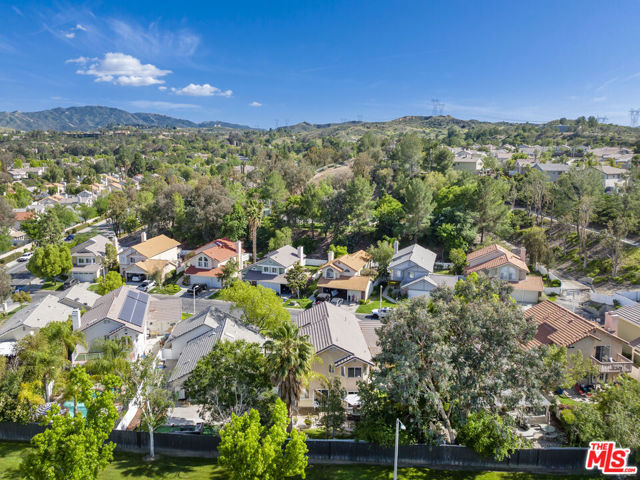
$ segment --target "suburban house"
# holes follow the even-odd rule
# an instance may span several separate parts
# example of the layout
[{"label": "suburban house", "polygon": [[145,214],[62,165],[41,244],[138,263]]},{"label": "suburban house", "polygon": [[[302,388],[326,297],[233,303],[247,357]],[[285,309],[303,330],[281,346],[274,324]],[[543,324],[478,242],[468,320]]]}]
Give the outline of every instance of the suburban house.
[{"label": "suburban house", "polygon": [[321,293],[329,293],[333,297],[339,297],[344,299],[348,302],[352,302],[367,301],[372,290],[374,277],[362,274],[363,270],[371,267],[371,258],[369,254],[363,250],[359,251],[339,257],[334,259],[334,251],[328,251],[328,262],[320,267],[320,277],[317,284],[318,288]]},{"label": "suburban house", "polygon": [[628,342],[614,334],[609,332],[597,324],[583,318],[551,301],[544,301],[532,307],[525,312],[526,318],[535,320],[537,324],[537,332],[534,339],[529,343],[530,348],[545,345],[554,345],[567,348],[568,353],[580,351],[585,359],[590,358],[594,364],[598,366],[599,372],[597,379],[588,379],[606,382],[610,381],[620,374],[625,373],[631,373],[633,362],[622,354],[623,349],[629,346]]},{"label": "suburban house", "polygon": [[305,257],[302,246],[297,248],[287,245],[269,253],[261,260],[249,266],[244,273],[244,280],[255,286],[258,285],[275,290],[279,294],[291,293],[285,277],[286,272],[298,263],[305,266]]},{"label": "suburban house", "polygon": [[0,326],[0,342],[15,342],[55,321],[67,321],[72,312],[73,308],[60,302],[58,297],[50,294],[44,297],[40,303],[33,302],[10,317]]},{"label": "suburban house", "polygon": [[568,172],[571,166],[565,164],[549,163],[537,163],[532,167],[546,174],[551,182],[555,183],[561,175]]},{"label": "suburban house", "polygon": [[131,359],[135,359],[145,352],[147,335],[167,333],[173,324],[177,324],[181,318],[182,311],[180,298],[158,299],[138,290],[123,286],[101,297],[90,310],[80,317],[79,310],[74,310],[72,317],[74,329],[83,331],[89,350],[79,345],[74,356],[74,362],[83,363],[88,358],[86,354],[91,355],[95,340],[112,340],[127,337],[132,346]]},{"label": "suburban house", "polygon": [[[348,395],[358,395],[358,382],[367,379],[373,366],[371,353],[368,344],[372,343],[372,338],[368,342],[362,327],[356,316],[342,308],[335,306],[329,302],[322,302],[296,316],[295,321],[300,330],[300,335],[308,335],[317,355],[322,361],[313,364],[314,372],[328,379],[338,378]],[[311,379],[307,389],[303,391],[298,406],[301,414],[309,412],[317,405],[318,396],[326,392],[323,380],[317,376]]]},{"label": "suburban house", "polygon": [[392,260],[389,266],[389,276],[390,280],[393,284],[397,284],[401,292],[409,298],[420,296],[430,296],[431,291],[439,286],[445,286],[454,287],[460,277],[455,275],[449,275],[433,274],[436,257],[435,253],[417,244],[414,244],[399,250],[397,241],[393,243],[394,253]]},{"label": "suburban house", "polygon": [[141,281],[151,276],[157,272],[161,273],[162,278],[177,267],[178,263],[178,247],[180,243],[164,235],[159,235],[148,240],[146,238],[146,231],[141,234],[141,242],[126,249],[119,255],[120,271],[127,281]]},{"label": "suburban house", "polygon": [[614,333],[619,337],[630,344],[625,350],[635,362],[636,355],[640,355],[640,304],[635,304],[622,307],[605,313],[605,328]]},{"label": "suburban house", "polygon": [[484,167],[483,156],[475,154],[469,153],[463,151],[456,154],[453,165],[453,169],[457,170],[466,171],[473,173],[481,173]]},{"label": "suburban house", "polygon": [[616,190],[624,186],[625,182],[625,178],[628,171],[621,168],[614,167],[607,165],[600,165],[593,168],[602,176],[603,186],[604,190],[608,192],[609,191]]},{"label": "suburban house", "polygon": [[241,241],[234,242],[226,238],[222,238],[210,242],[195,250],[192,255],[186,262],[187,266],[185,274],[190,276],[190,284],[205,284],[209,287],[218,288],[222,288],[222,283],[219,276],[222,272],[222,267],[234,258],[238,267],[238,271],[242,271],[243,267],[251,255],[243,250]]},{"label": "suburban house", "polygon": [[259,332],[257,327],[245,324],[229,314],[215,307],[211,306],[197,314],[182,321],[175,325],[162,350],[162,357],[171,373],[168,381],[169,387],[173,392],[178,393],[180,398],[185,398],[183,385],[201,358],[207,355],[217,342],[242,340],[263,345],[265,339]]},{"label": "suburban house", "polygon": [[73,266],[71,272],[71,277],[77,279],[82,282],[92,282],[97,278],[102,276],[103,269],[103,261],[106,254],[106,246],[109,242],[117,248],[108,238],[102,235],[97,235],[77,245],[71,249],[71,253]]},{"label": "suburban house", "polygon": [[58,301],[72,308],[83,309],[87,310],[93,307],[102,296],[90,290],[79,284],[73,286],[65,292],[65,295]]},{"label": "suburban house", "polygon": [[493,244],[476,251],[467,254],[467,266],[464,271],[466,275],[475,272],[482,272],[491,278],[495,278],[509,282],[513,289],[512,296],[518,303],[527,304],[533,304],[537,303],[544,288],[541,277],[528,275],[529,269],[526,263],[526,252],[525,248],[520,248],[518,254],[514,253],[499,245]]}]

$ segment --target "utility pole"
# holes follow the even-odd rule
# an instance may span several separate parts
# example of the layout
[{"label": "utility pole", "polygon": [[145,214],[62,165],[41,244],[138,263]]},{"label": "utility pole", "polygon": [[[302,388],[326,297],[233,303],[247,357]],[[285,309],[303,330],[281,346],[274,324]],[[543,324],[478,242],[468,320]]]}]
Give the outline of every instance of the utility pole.
[{"label": "utility pole", "polygon": [[397,469],[398,457],[399,437],[399,429],[406,430],[406,428],[398,418],[396,418],[395,439],[394,463],[394,480],[397,480]]},{"label": "utility pole", "polygon": [[196,312],[196,293],[195,284],[193,287],[193,313],[195,316]]}]

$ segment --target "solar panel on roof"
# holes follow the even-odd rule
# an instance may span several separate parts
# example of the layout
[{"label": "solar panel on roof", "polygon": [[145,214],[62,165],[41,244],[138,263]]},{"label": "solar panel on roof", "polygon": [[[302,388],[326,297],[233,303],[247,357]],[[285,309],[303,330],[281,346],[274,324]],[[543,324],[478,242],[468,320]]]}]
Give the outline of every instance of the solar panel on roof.
[{"label": "solar panel on roof", "polygon": [[135,306],[135,300],[128,295],[127,296],[119,313],[118,318],[129,323],[133,313]]}]

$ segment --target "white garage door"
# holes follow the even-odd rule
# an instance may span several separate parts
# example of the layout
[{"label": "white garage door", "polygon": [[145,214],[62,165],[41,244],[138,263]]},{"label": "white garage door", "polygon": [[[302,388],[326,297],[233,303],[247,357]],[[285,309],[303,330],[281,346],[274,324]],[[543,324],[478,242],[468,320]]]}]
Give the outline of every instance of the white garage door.
[{"label": "white garage door", "polygon": [[269,288],[276,291],[279,294],[281,291],[280,286],[281,288],[280,284],[274,283],[263,282],[259,282],[260,285],[266,288]]},{"label": "white garage door", "polygon": [[72,272],[72,278],[78,279],[81,282],[92,282],[95,278],[93,273],[79,272]]},{"label": "white garage door", "polygon": [[412,298],[422,296],[426,296],[428,299],[430,295],[430,292],[426,292],[421,290],[414,290],[408,289],[407,294],[408,298]]},{"label": "white garage door", "polygon": [[206,284],[210,288],[220,288],[220,280],[216,277],[202,276],[192,275],[190,279],[190,284]]}]

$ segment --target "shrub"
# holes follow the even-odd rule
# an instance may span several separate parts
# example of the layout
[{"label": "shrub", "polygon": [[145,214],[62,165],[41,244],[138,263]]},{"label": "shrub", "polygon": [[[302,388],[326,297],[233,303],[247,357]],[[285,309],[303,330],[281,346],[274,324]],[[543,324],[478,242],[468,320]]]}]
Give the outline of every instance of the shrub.
[{"label": "shrub", "polygon": [[312,418],[307,417],[304,421],[305,425],[309,426],[310,427],[313,423],[314,422],[310,419]]},{"label": "shrub", "polygon": [[576,417],[574,413],[571,409],[567,408],[566,408],[560,411],[560,418],[562,422],[565,426],[570,426],[576,423]]},{"label": "shrub", "polygon": [[551,281],[551,286],[554,287],[561,287],[561,281],[557,279]]}]

